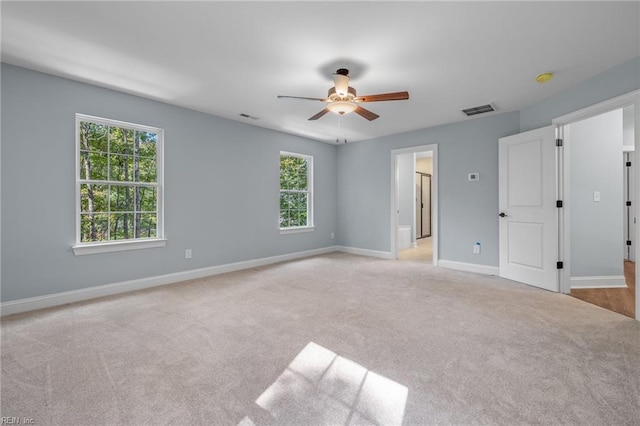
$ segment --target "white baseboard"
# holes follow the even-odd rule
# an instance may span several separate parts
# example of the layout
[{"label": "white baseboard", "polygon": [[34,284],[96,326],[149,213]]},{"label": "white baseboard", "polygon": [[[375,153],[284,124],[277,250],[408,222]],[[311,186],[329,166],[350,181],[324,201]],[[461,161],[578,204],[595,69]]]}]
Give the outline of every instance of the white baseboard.
[{"label": "white baseboard", "polygon": [[626,288],[625,276],[586,276],[584,277],[570,277],[570,288],[573,289],[606,288]]},{"label": "white baseboard", "polygon": [[92,299],[158,286],[230,272],[251,268],[338,251],[336,245],[324,248],[311,250],[227,264],[144,278],[58,293],[22,299],[0,303],[0,315],[2,316]]},{"label": "white baseboard", "polygon": [[480,274],[489,275],[494,275],[499,276],[499,267],[468,263],[441,259],[438,262],[438,266],[441,267],[463,271],[468,272],[472,272]]},{"label": "white baseboard", "polygon": [[380,251],[374,250],[364,249],[352,247],[341,246],[337,246],[336,249],[337,251],[346,253],[359,255],[379,258],[386,259],[393,259],[391,252]]}]

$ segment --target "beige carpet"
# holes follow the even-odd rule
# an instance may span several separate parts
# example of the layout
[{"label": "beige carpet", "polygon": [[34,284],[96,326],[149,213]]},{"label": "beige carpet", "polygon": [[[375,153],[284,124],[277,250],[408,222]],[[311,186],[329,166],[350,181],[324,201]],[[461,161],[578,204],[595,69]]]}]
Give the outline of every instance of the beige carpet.
[{"label": "beige carpet", "polygon": [[497,278],[439,269],[417,262],[388,261],[337,253],[4,318],[2,322],[1,415],[32,419],[38,425],[164,424],[251,425],[294,424],[504,424],[554,424],[631,425],[640,424],[640,323],[565,295],[551,293]]}]

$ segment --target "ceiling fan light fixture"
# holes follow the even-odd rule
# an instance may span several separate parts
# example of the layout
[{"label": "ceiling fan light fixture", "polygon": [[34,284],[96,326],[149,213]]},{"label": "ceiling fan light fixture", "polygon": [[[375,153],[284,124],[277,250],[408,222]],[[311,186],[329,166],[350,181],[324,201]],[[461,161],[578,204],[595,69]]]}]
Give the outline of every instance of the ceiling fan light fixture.
[{"label": "ceiling fan light fixture", "polygon": [[335,101],[328,104],[326,108],[330,111],[341,115],[349,113],[354,111],[357,107],[356,103],[345,101]]}]

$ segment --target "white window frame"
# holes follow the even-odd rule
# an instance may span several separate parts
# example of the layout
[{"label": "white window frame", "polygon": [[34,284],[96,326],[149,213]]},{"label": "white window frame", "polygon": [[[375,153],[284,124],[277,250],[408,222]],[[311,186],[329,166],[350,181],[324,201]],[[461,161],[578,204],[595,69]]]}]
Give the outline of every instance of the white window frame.
[{"label": "white window frame", "polygon": [[[308,165],[307,170],[307,191],[299,191],[307,193],[307,226],[289,227],[279,227],[280,231],[280,234],[287,234],[307,232],[312,232],[315,230],[314,221],[314,185],[313,176],[314,178],[313,156],[303,154],[284,151],[280,151],[278,165],[278,178],[280,175],[280,158],[284,156],[302,158],[306,160]],[[283,191],[278,182],[279,189],[278,196],[278,200],[280,200],[280,196]],[[279,215],[278,216],[278,223],[279,225],[280,211],[280,203],[278,202]],[[289,190],[283,190],[287,192],[292,192]]]},{"label": "white window frame", "polygon": [[[164,222],[163,218],[164,208],[164,164],[163,160],[164,130],[159,128],[76,113],[75,118],[75,168],[76,176],[75,201],[76,241],[72,248],[75,256],[100,253],[161,247],[165,246],[167,241],[164,235]],[[82,121],[86,121],[104,125],[154,133],[157,135],[156,148],[156,165],[157,169],[156,180],[157,198],[156,202],[157,226],[155,238],[136,239],[81,243],[81,184],[86,181],[80,179],[80,147],[79,126]]]}]

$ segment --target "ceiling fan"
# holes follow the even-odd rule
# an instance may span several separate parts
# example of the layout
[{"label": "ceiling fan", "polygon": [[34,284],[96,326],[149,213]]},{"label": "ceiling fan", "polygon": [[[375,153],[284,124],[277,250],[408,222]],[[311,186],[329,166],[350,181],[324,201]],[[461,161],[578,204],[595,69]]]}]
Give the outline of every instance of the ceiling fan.
[{"label": "ceiling fan", "polygon": [[282,98],[312,100],[328,103],[327,107],[307,120],[317,120],[329,112],[334,112],[341,115],[352,112],[354,112],[370,121],[377,119],[378,115],[358,105],[360,103],[399,100],[405,100],[409,99],[409,93],[406,91],[373,95],[357,96],[355,88],[349,86],[349,69],[339,68],[334,75],[334,86],[328,90],[328,96],[325,98],[319,98],[288,96],[278,96],[278,98]]}]

